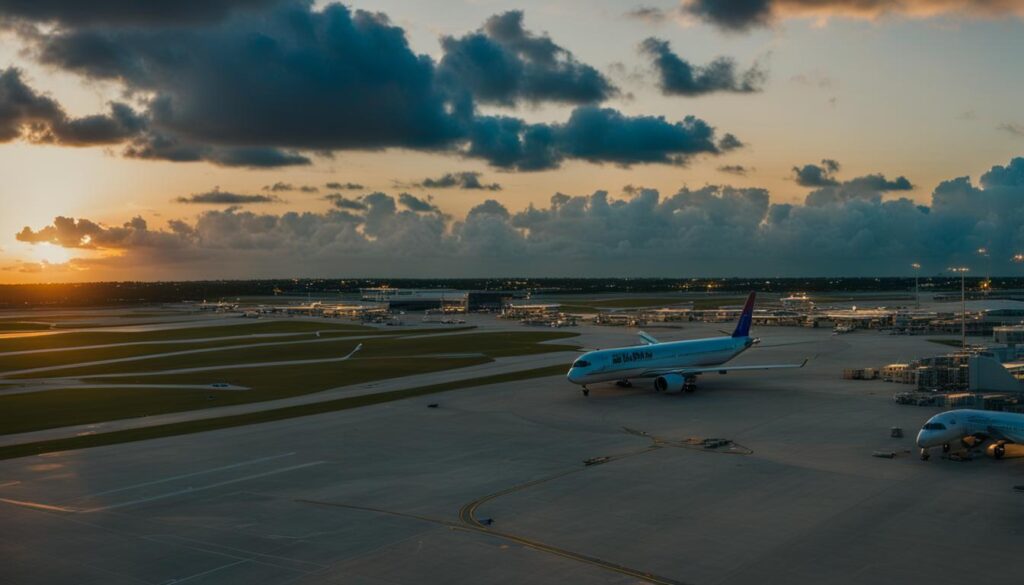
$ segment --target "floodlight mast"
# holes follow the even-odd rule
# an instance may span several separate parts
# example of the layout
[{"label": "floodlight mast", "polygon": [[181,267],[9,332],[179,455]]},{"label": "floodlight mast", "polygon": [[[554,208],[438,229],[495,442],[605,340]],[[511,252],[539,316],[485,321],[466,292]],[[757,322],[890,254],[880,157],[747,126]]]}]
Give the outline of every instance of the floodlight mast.
[{"label": "floodlight mast", "polygon": [[967,267],[950,267],[948,270],[955,273],[960,273],[961,277],[961,324],[962,350],[966,351],[967,347],[966,340],[966,314],[965,291],[965,275],[970,269]]},{"label": "floodlight mast", "polygon": [[914,270],[915,278],[915,305],[916,309],[920,309],[919,281],[919,272],[921,268],[921,263],[915,262],[910,266]]}]

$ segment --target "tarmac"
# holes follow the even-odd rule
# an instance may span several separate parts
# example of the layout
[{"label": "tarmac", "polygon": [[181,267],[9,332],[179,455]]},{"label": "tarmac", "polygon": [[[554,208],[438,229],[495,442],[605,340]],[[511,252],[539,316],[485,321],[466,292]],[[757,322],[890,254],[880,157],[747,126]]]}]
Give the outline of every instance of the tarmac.
[{"label": "tarmac", "polygon": [[[696,394],[657,395],[648,387],[595,386],[587,399],[561,376],[464,389],[362,408],[217,431],[0,462],[0,582],[22,584],[305,583],[385,584],[460,583],[905,584],[1020,584],[1024,560],[1017,547],[1024,536],[1024,495],[1012,489],[1024,481],[1024,460],[919,461],[913,441],[917,428],[938,409],[893,404],[891,394],[906,387],[881,382],[840,380],[843,367],[876,366],[948,350],[924,339],[864,332],[836,336],[824,329],[758,328],[763,342],[736,360],[737,364],[810,362],[804,369],[702,376]],[[634,343],[636,330],[582,326],[580,344],[594,348]],[[715,324],[686,323],[682,329],[648,329],[658,338],[671,339],[715,335]],[[703,449],[694,439],[729,438],[736,448]],[[521,356],[522,370],[545,364],[551,355]],[[415,386],[435,383],[451,372],[415,376]],[[893,460],[871,457],[877,449],[897,452]],[[889,438],[891,426],[904,427],[905,438]]]}]

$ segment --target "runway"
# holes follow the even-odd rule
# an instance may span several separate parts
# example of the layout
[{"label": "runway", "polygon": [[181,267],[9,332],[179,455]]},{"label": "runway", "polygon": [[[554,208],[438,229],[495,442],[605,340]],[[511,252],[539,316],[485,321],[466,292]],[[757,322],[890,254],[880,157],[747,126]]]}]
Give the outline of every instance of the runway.
[{"label": "runway", "polygon": [[[645,388],[595,387],[587,399],[559,376],[455,391],[357,409],[205,433],[0,462],[0,553],[5,560],[0,581],[18,583],[228,583],[681,583],[690,584],[839,583],[1018,583],[1024,560],[1017,552],[1024,511],[1013,485],[1024,483],[1022,461],[920,462],[912,452],[890,460],[870,457],[875,449],[912,450],[912,431],[937,410],[893,404],[889,397],[902,386],[838,379],[843,366],[872,365],[943,349],[922,339],[863,333],[834,337],[825,331],[763,328],[764,347],[741,357],[745,364],[817,356],[804,370],[755,375],[705,376],[694,395],[658,395]],[[698,448],[688,438],[726,437],[746,448],[742,455]],[[627,340],[626,330],[594,328],[586,344]],[[704,324],[657,336],[701,336]],[[908,429],[906,439],[889,438],[891,425]],[[604,464],[585,466],[583,461],[608,456]]]}]

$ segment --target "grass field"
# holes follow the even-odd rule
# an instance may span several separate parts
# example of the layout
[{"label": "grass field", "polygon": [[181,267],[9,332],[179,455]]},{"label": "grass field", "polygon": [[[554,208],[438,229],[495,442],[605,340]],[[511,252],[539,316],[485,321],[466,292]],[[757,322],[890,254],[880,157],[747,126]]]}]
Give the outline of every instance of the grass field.
[{"label": "grass field", "polygon": [[[0,396],[0,435],[73,425],[277,399],[317,392],[337,387],[487,363],[498,357],[531,354],[575,349],[575,345],[540,343],[572,337],[574,333],[548,331],[471,333],[413,339],[364,339],[364,349],[353,360],[274,366],[259,365],[268,361],[341,357],[349,352],[357,342],[343,339],[313,344],[239,349],[61,370],[60,375],[85,372],[104,374],[122,372],[134,375],[91,379],[92,384],[111,384],[109,388],[72,388]],[[161,384],[206,385],[221,382],[250,388],[246,391],[158,388],[116,388],[116,384]],[[225,365],[247,362],[251,367],[163,375],[158,369]],[[422,354],[479,354],[455,357],[414,357]]]},{"label": "grass field", "polygon": [[412,388],[269,410],[246,414],[220,417],[75,437],[0,447],[0,460],[52,452],[87,448],[187,434],[281,420],[355,408],[428,395],[453,390],[554,375],[564,373],[565,367],[561,365]]},{"label": "grass field", "polygon": [[[319,339],[334,337],[371,336],[399,336],[403,332],[390,329],[375,329],[354,331],[346,329],[321,331],[321,337],[317,337],[311,332],[288,334],[278,337],[244,337],[233,339],[220,339],[198,340],[178,343],[170,342],[155,344],[126,345],[77,349],[70,348],[59,351],[18,355],[5,355],[0,352],[0,373],[33,368],[69,365],[87,362],[136,357],[181,351],[221,348],[230,348],[236,346],[263,343],[295,343],[300,346],[305,342],[315,343]],[[451,329],[423,329],[415,333],[443,332],[458,331]],[[54,370],[49,373],[38,375],[53,376],[65,375],[61,370]],[[187,360],[184,355],[178,359]]]},{"label": "grass field", "polygon": [[143,371],[155,374],[167,370],[208,367],[231,364],[257,364],[269,362],[336,358],[346,355],[359,343],[364,344],[359,358],[379,356],[406,356],[443,353],[482,353],[492,358],[510,355],[521,355],[574,349],[576,346],[537,345],[541,342],[572,337],[575,333],[557,332],[494,332],[448,335],[415,339],[369,339],[356,342],[342,338],[336,341],[229,349],[221,351],[159,357],[117,363],[63,368],[56,370],[13,375],[10,379],[44,378],[57,376],[72,377],[132,373]]},{"label": "grass field", "polygon": [[150,341],[169,341],[269,333],[294,333],[311,332],[319,330],[374,331],[371,327],[347,323],[332,323],[291,320],[269,320],[245,321],[239,319],[228,324],[211,326],[202,326],[132,332],[120,331],[98,331],[66,332],[25,337],[0,339],[0,352],[73,347],[88,345]]},{"label": "grass field", "polygon": [[405,376],[485,363],[487,358],[432,359],[396,358],[388,360],[361,360],[301,366],[268,367],[226,371],[218,376],[192,374],[163,378],[156,382],[153,377],[146,377],[150,383],[207,384],[211,379],[253,388],[247,391],[236,391],[160,388],[92,388],[53,390],[0,396],[0,435],[51,428],[269,400],[311,393],[345,385],[363,383],[385,378]]}]

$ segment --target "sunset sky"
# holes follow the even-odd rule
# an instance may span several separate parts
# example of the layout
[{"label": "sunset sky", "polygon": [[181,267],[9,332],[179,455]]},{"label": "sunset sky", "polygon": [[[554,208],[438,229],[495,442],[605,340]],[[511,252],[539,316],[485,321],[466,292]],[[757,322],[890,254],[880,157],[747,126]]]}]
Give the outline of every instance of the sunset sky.
[{"label": "sunset sky", "polygon": [[906,275],[915,261],[930,275],[958,263],[999,274],[1024,274],[1010,258],[1024,250],[1024,158],[1024,4],[1024,0],[693,0],[681,2],[436,0],[333,3],[296,0],[193,0],[155,4],[117,0],[0,0],[0,283],[273,277]]}]

